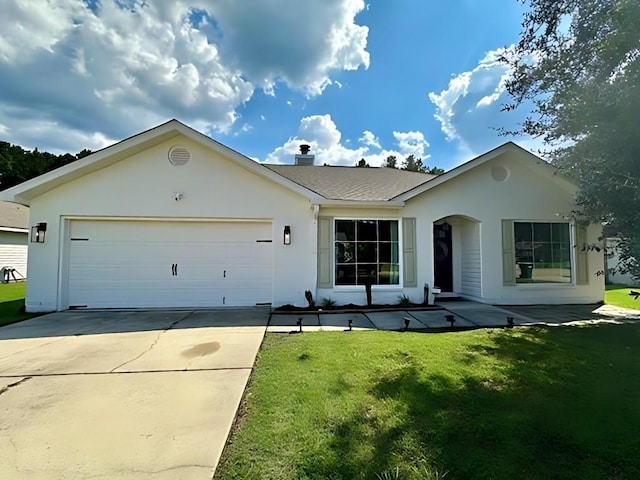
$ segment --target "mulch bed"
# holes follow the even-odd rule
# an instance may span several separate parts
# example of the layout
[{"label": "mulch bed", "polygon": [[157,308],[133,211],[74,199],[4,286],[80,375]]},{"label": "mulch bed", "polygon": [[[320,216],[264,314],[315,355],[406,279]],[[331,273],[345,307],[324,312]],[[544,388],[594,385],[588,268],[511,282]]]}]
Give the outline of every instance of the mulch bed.
[{"label": "mulch bed", "polygon": [[346,305],[339,305],[328,307],[297,307],[293,305],[284,305],[273,309],[273,313],[349,313],[367,311],[406,311],[429,310],[443,310],[443,307],[434,305],[412,304],[409,306],[403,306],[396,304],[380,304],[366,305],[348,304]]}]

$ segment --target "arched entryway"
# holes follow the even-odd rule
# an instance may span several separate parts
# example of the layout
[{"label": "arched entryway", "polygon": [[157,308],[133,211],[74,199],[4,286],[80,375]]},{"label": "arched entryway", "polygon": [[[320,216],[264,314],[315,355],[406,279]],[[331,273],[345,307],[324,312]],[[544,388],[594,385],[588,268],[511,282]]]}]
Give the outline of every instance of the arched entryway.
[{"label": "arched entryway", "polygon": [[444,294],[459,294],[474,297],[482,297],[482,270],[480,237],[481,233],[481,224],[478,220],[462,215],[452,215],[439,219],[433,223],[433,246],[434,286],[439,287]]}]

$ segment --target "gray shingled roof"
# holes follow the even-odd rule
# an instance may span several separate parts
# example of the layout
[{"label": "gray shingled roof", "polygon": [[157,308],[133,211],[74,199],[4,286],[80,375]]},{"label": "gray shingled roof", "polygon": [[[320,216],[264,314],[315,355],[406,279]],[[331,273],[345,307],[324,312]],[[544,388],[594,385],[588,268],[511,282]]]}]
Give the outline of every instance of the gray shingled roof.
[{"label": "gray shingled roof", "polygon": [[5,201],[0,201],[0,227],[4,227],[28,229],[29,223],[29,208],[19,204]]},{"label": "gray shingled roof", "polygon": [[389,168],[366,168],[326,166],[278,165],[266,165],[264,166],[288,179],[328,199],[337,200],[372,201],[385,201],[418,186],[435,177],[431,175]]}]

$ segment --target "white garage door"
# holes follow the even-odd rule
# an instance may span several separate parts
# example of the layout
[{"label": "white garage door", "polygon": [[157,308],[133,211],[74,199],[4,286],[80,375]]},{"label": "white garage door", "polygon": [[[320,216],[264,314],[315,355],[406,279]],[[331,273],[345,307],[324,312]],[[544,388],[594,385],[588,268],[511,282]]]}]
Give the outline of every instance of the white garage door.
[{"label": "white garage door", "polygon": [[128,307],[189,307],[246,306],[272,302],[272,229],[269,223],[213,222],[102,221],[71,221],[70,240],[68,295],[69,307],[107,308]]}]

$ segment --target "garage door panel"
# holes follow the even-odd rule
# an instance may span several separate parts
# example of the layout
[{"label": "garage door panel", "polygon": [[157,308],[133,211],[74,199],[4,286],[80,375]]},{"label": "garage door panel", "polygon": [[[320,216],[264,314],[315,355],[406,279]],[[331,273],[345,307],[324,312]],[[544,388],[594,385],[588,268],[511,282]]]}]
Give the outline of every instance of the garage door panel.
[{"label": "garage door panel", "polygon": [[[165,222],[105,221],[72,221],[70,231],[69,278],[68,287],[69,305],[96,308],[121,307],[172,307],[243,306],[270,302],[272,294],[272,243],[256,242],[270,238],[272,227],[268,223]],[[177,264],[177,276],[172,270],[172,264]]]}]

